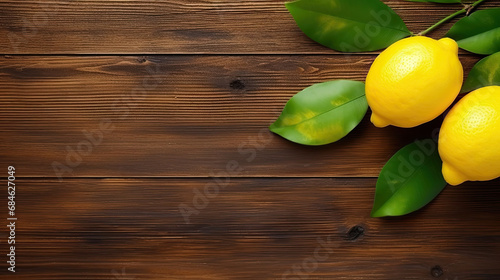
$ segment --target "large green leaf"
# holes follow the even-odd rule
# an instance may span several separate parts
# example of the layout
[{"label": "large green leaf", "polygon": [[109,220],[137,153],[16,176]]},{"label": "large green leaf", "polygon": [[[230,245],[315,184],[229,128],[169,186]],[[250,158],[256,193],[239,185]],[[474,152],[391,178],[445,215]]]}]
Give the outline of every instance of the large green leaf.
[{"label": "large green leaf", "polygon": [[344,80],[337,80],[326,82],[313,85],[305,89],[298,93],[289,100],[285,106],[280,116],[270,127],[271,131],[289,140],[300,144],[309,145],[321,145],[331,143],[340,139],[346,135],[359,124],[366,112],[368,107],[365,95],[364,86],[364,82]]},{"label": "large green leaf", "polygon": [[496,85],[500,86],[500,51],[494,54],[484,58],[477,63],[471,70],[463,86],[461,91],[462,93],[469,92],[482,87]]},{"label": "large green leaf", "polygon": [[382,49],[403,38],[412,35],[402,20],[390,7],[378,0],[298,0],[298,1],[286,3],[286,7],[292,15],[301,30],[308,36],[315,41],[325,46],[338,51],[349,52],[372,51]]},{"label": "large green leaf", "polygon": [[460,48],[461,48],[474,53],[486,55],[500,51],[500,8],[495,8],[493,9],[489,9],[477,11],[471,14],[470,16],[463,18],[454,24],[446,36],[456,40]]},{"label": "large green leaf", "polygon": [[437,143],[430,139],[420,140],[406,146],[397,152],[386,164],[383,168],[377,181],[375,199],[371,217],[395,216],[404,215],[417,210],[423,207],[431,201],[442,191],[446,184],[441,171],[442,163],[437,150]]},{"label": "large green leaf", "polygon": [[454,4],[461,3],[461,0],[408,0],[406,1],[417,2],[428,2],[439,3],[450,4]]}]

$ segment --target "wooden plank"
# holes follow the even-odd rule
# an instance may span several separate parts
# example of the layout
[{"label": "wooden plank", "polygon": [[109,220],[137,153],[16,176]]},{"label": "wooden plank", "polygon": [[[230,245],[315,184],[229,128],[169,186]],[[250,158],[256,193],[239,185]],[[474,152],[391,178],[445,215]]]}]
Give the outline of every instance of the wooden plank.
[{"label": "wooden plank", "polygon": [[[259,0],[239,1],[217,0],[195,0],[191,1],[169,0],[132,1],[128,0],[110,1],[64,1],[60,0],[48,1],[26,1],[0,0],[0,23],[0,53],[7,54],[105,54],[157,54],[202,53],[213,54],[230,53],[234,54],[279,53],[313,53],[330,54],[334,52],[317,44],[306,37],[299,29],[283,4],[284,0]],[[393,0],[383,0],[401,16],[411,31],[418,33],[451,13],[460,9],[460,5],[441,5]],[[431,35],[437,38],[443,36],[453,23],[453,20]],[[480,7],[485,8],[499,6],[495,1],[488,1]]]},{"label": "wooden plank", "polygon": [[[418,138],[430,138],[433,130],[439,127],[440,119],[414,129],[376,128],[368,121],[368,115],[359,127],[344,139],[334,144],[321,147],[307,147],[294,144],[268,132],[267,126],[278,117],[286,101],[297,92],[310,85],[334,79],[348,79],[363,80],[374,57],[362,55],[356,56],[167,56],[141,57],[5,57],[0,59],[0,114],[1,166],[15,164],[23,176],[61,177],[180,176],[208,177],[226,171],[228,164],[237,163],[242,172],[234,172],[233,176],[272,176],[311,177],[350,176],[354,177],[377,176],[384,163],[400,148]],[[462,60],[467,72],[479,58],[475,56],[463,56]]]},{"label": "wooden plank", "polygon": [[[214,180],[203,179],[69,179],[62,183],[55,180],[30,180],[19,177],[17,181],[17,247],[18,269],[16,279],[142,279],[301,279],[358,279],[434,279],[430,274],[439,272],[438,265],[443,273],[441,279],[499,279],[500,269],[497,264],[500,256],[499,233],[500,206],[498,182],[466,183],[459,187],[448,187],[433,203],[413,214],[400,218],[378,219],[369,217],[373,199],[375,179],[360,178],[342,179],[241,179],[233,178],[207,199],[203,189]],[[182,202],[200,212],[190,216],[189,225],[178,210]],[[195,196],[201,197],[197,209],[193,201]]]}]

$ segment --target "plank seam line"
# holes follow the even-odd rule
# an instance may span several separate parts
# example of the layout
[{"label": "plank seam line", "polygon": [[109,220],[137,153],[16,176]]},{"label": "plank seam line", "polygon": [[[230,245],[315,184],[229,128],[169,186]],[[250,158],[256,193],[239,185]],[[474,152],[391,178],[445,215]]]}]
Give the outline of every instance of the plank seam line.
[{"label": "plank seam line", "polygon": [[131,53],[129,54],[125,53],[121,53],[87,54],[71,54],[73,53],[66,54],[62,53],[42,54],[17,54],[5,53],[1,55],[8,57],[23,57],[21,56],[34,57],[38,56],[41,57],[97,57],[102,56],[106,57],[123,56],[305,56],[303,55],[312,56],[323,56],[327,55],[329,56],[333,55],[344,56],[372,56],[380,54],[378,53]]},{"label": "plank seam line", "polygon": [[[155,180],[176,179],[191,180],[198,180],[211,179],[214,177],[204,176],[138,176],[119,176],[115,177],[111,176],[89,176],[87,177],[68,177],[64,178],[62,182],[72,180],[72,181],[81,180],[100,180],[104,179],[127,180],[136,180],[140,179]],[[358,177],[354,176],[330,176],[326,177],[316,176],[300,176],[296,177],[284,176],[245,176],[239,177],[238,176],[229,178],[237,180],[260,179],[277,179],[275,180],[290,179],[294,180],[297,179],[376,179],[378,176],[369,177],[371,176],[362,176]],[[22,179],[23,180],[60,180],[56,177],[20,176],[16,176],[16,180]]]},{"label": "plank seam line", "polygon": [[[118,53],[112,54],[108,53],[102,54],[43,54],[11,54],[7,53],[1,54],[4,58],[15,57],[108,57],[131,56],[144,56],[149,57],[172,56],[198,56],[202,57],[219,56],[333,56],[376,56],[381,53],[377,52],[375,53],[229,53],[231,54],[223,53],[129,53],[131,54],[123,53]],[[458,56],[465,57],[478,57],[479,55],[472,54],[468,53],[463,53]]]}]

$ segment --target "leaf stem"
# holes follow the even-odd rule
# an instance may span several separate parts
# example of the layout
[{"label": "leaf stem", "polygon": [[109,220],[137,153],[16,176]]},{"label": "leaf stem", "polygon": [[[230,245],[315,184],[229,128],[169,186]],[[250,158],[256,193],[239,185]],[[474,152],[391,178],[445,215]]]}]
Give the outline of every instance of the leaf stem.
[{"label": "leaf stem", "polygon": [[464,8],[444,18],[436,23],[425,30],[417,34],[417,35],[422,36],[432,31],[442,24],[450,20],[459,15],[464,14],[469,15],[472,10],[486,0],[479,0],[469,5],[464,5]]}]

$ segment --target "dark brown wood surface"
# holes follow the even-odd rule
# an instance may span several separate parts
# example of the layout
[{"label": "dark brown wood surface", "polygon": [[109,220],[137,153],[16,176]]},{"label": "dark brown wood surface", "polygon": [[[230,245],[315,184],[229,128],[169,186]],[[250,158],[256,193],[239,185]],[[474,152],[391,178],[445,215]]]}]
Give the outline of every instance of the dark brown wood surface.
[{"label": "dark brown wood surface", "polygon": [[[2,25],[0,32],[0,51],[4,53],[43,54],[61,53],[98,54],[108,53],[113,54],[177,53],[246,54],[278,53],[283,54],[324,53],[329,54],[334,52],[309,40],[297,27],[281,0],[218,1],[194,0],[173,0],[71,1],[54,0],[47,3],[40,1],[31,1],[1,0],[0,5],[0,21]],[[407,24],[411,32],[418,33],[462,6],[452,5],[447,6],[422,3],[411,3],[401,0],[386,0],[385,2],[396,11]],[[497,6],[499,0],[490,0],[483,4],[484,8]],[[437,36],[444,35],[451,23],[433,34]]]},{"label": "dark brown wood surface", "polygon": [[[431,137],[434,129],[439,127],[440,119],[412,130],[395,128],[377,129],[369,121],[369,114],[353,133],[336,144],[322,147],[308,147],[290,143],[268,132],[267,128],[279,115],[286,101],[297,92],[311,84],[334,79],[353,79],[363,81],[374,57],[365,55],[341,56],[275,56],[241,56],[57,57],[37,57],[16,56],[0,58],[2,107],[6,109],[0,111],[2,133],[0,137],[8,152],[0,160],[3,164],[12,163],[22,167],[23,175],[33,177],[54,177],[53,161],[67,165],[67,155],[82,154],[81,163],[63,176],[78,177],[180,176],[205,177],[212,172],[224,171],[228,161],[237,160],[244,169],[239,176],[282,177],[376,177],[384,163],[400,148],[416,139]],[[102,131],[102,141],[90,148],[79,143],[89,143],[88,133],[96,136],[104,119],[113,129]],[[462,61],[467,72],[479,58],[464,54]],[[36,147],[37,157],[32,157],[33,150],[25,147]],[[71,155],[69,161],[76,161]]]},{"label": "dark brown wood surface", "polygon": [[[374,128],[367,117],[350,135],[336,143],[321,147],[301,147],[269,133],[267,129],[291,95],[312,84],[340,78],[363,81],[377,53],[341,54],[317,45],[301,33],[281,1],[0,1],[0,170],[15,165],[17,178],[16,273],[7,272],[8,230],[0,230],[0,279],[64,280],[69,279],[206,279],[215,280],[238,279],[500,279],[500,181],[466,183],[458,187],[449,187],[427,207],[409,216],[386,219],[369,218],[376,181],[382,166],[397,150],[416,139],[433,137],[443,118],[414,129]],[[441,5],[391,0],[385,2],[399,13],[411,31],[419,32],[457,9],[461,5]],[[461,51],[461,58],[466,74],[481,57]],[[430,35],[438,39],[451,25],[453,21]],[[499,7],[499,1],[486,1],[481,7]],[[6,192],[2,214],[0,218],[8,218]]]},{"label": "dark brown wood surface", "polygon": [[[113,279],[112,269],[120,273],[124,269],[129,278],[142,279],[282,279],[282,275],[295,266],[315,267],[314,252],[319,247],[324,249],[320,251],[316,269],[308,274],[310,279],[433,279],[430,270],[438,264],[446,274],[440,279],[498,279],[497,257],[500,247],[498,232],[498,182],[469,184],[460,188],[448,188],[426,208],[412,215],[391,219],[375,219],[369,217],[376,178],[333,178],[311,179],[259,178],[249,179],[233,178],[195,214],[191,215],[188,225],[178,211],[179,204],[192,204],[193,190],[203,190],[209,179],[68,179],[61,183],[50,180],[20,179],[19,215],[22,241],[19,248],[20,275],[28,275],[24,279]],[[362,226],[364,233],[351,230]],[[293,279],[298,276],[291,275],[283,279]]]}]

